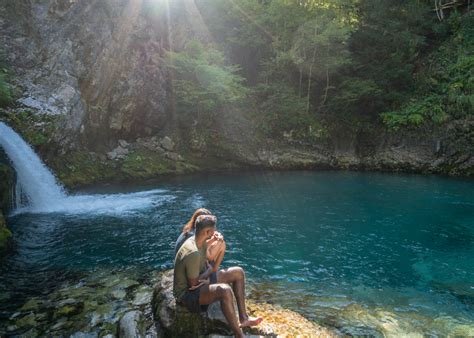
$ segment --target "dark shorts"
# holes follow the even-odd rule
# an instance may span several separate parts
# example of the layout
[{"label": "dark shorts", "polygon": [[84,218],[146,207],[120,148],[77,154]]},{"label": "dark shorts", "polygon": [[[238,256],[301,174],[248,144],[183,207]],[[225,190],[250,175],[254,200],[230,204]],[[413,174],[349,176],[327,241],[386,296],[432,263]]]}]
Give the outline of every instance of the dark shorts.
[{"label": "dark shorts", "polygon": [[[208,305],[201,305],[199,304],[199,300],[201,289],[201,287],[199,288],[191,291],[187,290],[181,301],[182,305],[184,305],[190,312],[194,313],[198,313],[207,311]],[[217,273],[215,272],[210,275],[210,285],[212,284],[216,284],[217,282]]]}]

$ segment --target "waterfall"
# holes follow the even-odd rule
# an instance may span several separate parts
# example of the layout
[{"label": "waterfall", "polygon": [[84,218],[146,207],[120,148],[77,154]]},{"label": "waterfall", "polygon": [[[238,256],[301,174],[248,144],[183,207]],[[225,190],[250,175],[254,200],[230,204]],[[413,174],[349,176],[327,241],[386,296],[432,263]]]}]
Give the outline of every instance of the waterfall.
[{"label": "waterfall", "polygon": [[28,144],[14,130],[4,123],[0,121],[0,144],[9,158],[17,174],[17,185],[15,189],[15,207],[18,208],[24,206],[24,197],[26,197],[28,205],[36,209],[47,209],[50,205],[58,203],[66,197],[63,187],[58,182],[53,174],[45,165]]},{"label": "waterfall", "polygon": [[156,208],[162,204],[173,200],[176,196],[164,194],[167,190],[159,189],[154,189],[146,191],[101,195],[103,194],[83,195],[67,195],[52,173],[35,153],[31,147],[12,129],[0,121],[0,145],[4,150],[9,158],[17,174],[17,182],[12,194],[13,213],[31,212],[36,213],[47,213],[52,212],[72,214],[112,214],[122,216],[137,210]]}]

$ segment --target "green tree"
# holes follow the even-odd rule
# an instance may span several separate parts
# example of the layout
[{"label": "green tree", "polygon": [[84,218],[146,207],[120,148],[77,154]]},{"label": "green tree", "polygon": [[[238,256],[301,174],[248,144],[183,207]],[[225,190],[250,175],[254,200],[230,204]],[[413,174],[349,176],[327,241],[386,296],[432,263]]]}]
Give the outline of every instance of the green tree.
[{"label": "green tree", "polygon": [[210,46],[203,46],[199,41],[191,41],[187,46],[185,50],[181,52],[168,52],[166,59],[167,64],[173,71],[174,77],[172,82],[176,103],[176,110],[183,121],[190,119],[203,120],[215,118],[226,105],[233,105],[242,103],[246,95],[246,89],[242,84],[243,78],[236,74],[239,70],[238,66],[226,65],[224,57],[222,53]]},{"label": "green tree", "polygon": [[349,29],[335,19],[327,16],[321,16],[318,18],[307,22],[300,26],[296,34],[295,41],[290,51],[293,61],[297,65],[299,72],[299,94],[302,90],[303,73],[307,73],[307,98],[306,109],[309,114],[310,107],[310,99],[312,92],[312,84],[313,78],[320,81],[325,81],[324,90],[321,100],[320,105],[324,105],[327,99],[330,86],[330,75],[334,73],[349,62],[349,53],[346,44],[349,34]]},{"label": "green tree", "polygon": [[406,101],[395,110],[383,112],[381,115],[385,124],[392,129],[397,129],[408,126],[419,126],[426,122],[440,124],[454,118],[463,118],[474,113],[474,13],[468,13],[464,15],[454,11],[443,23],[439,23],[437,28],[448,33],[448,37],[437,50],[432,53],[426,61],[428,67],[420,71],[417,77],[416,88]]}]

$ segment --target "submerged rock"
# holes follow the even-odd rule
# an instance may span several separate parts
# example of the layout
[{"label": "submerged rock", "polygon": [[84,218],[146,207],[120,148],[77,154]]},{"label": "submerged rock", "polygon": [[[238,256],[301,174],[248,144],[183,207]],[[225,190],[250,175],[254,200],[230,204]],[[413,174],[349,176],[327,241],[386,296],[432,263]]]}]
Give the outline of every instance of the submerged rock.
[{"label": "submerged rock", "polygon": [[29,300],[20,308],[20,311],[24,312],[31,311],[36,311],[39,307],[41,303],[40,301],[34,298]]},{"label": "submerged rock", "polygon": [[120,320],[119,325],[119,337],[124,338],[128,338],[145,337],[145,329],[144,320],[142,312],[138,311],[131,311],[124,314]]},{"label": "submerged rock", "polygon": [[121,300],[125,298],[126,296],[127,295],[125,290],[115,290],[114,292],[113,290],[111,294],[114,299]]},{"label": "submerged rock", "polygon": [[261,334],[270,335],[276,334],[279,337],[293,337],[297,336],[308,337],[337,337],[338,334],[313,322],[310,321],[294,311],[282,308],[276,305],[264,303],[257,303],[251,300],[246,301],[247,310],[251,316],[262,316],[264,320],[257,328]]},{"label": "submerged rock", "polygon": [[29,314],[16,320],[15,325],[16,327],[21,328],[33,328],[35,327],[37,323],[35,315],[31,313],[32,314]]},{"label": "submerged rock", "polygon": [[[101,337],[109,335],[116,338],[120,329],[120,320],[131,311],[140,311],[139,322],[140,332],[150,338],[157,336],[151,312],[151,298],[152,290],[151,286],[156,280],[156,275],[150,276],[137,275],[129,271],[124,272],[120,271],[100,270],[80,276],[76,279],[62,284],[60,288],[51,292],[46,298],[37,297],[29,299],[18,310],[11,314],[5,324],[5,329],[0,322],[0,337],[5,330],[12,335],[25,336],[29,330],[35,329],[36,336],[48,336],[69,337],[72,333],[77,337]],[[140,281],[136,281],[138,276]]]},{"label": "submerged rock", "polygon": [[68,338],[95,338],[99,336],[97,333],[93,332],[77,332],[73,334]]},{"label": "submerged rock", "polygon": [[84,303],[82,302],[78,302],[80,303],[70,303],[61,307],[56,311],[55,312],[53,318],[67,317],[71,317],[72,316],[80,313],[84,307]]},{"label": "submerged rock", "polygon": [[143,286],[138,289],[134,299],[132,303],[135,306],[139,306],[143,305],[148,304],[151,302],[152,294],[152,289],[147,286]]}]

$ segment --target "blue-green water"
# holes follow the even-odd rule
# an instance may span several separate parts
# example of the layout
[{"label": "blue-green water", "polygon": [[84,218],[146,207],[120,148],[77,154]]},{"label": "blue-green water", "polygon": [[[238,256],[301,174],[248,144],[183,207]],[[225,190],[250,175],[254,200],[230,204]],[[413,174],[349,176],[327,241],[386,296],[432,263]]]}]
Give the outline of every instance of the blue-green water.
[{"label": "blue-green water", "polygon": [[372,173],[334,172],[272,172],[188,177],[148,186],[96,188],[94,192],[103,194],[158,189],[145,196],[146,202],[138,209],[112,208],[109,200],[106,209],[79,209],[61,213],[16,215],[8,218],[16,243],[16,252],[0,264],[1,305],[5,317],[28,297],[38,293],[46,294],[62,280],[72,278],[83,272],[107,268],[119,269],[138,268],[144,272],[172,266],[174,242],[181,228],[197,207],[207,207],[218,216],[218,228],[224,235],[228,245],[224,266],[239,265],[246,269],[251,297],[289,307],[320,323],[337,327],[343,332],[360,333],[383,332],[388,317],[397,323],[386,332],[450,333],[455,324],[474,328],[474,180]]}]

